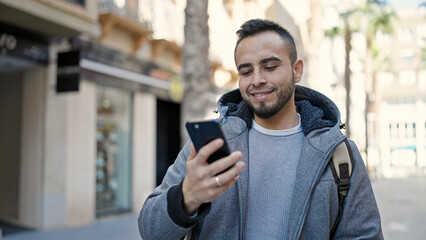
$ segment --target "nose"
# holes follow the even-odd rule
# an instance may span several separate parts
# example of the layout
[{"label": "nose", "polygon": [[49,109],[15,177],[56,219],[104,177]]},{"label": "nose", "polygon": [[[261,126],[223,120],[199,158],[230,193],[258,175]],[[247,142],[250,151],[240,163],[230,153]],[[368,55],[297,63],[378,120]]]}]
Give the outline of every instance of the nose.
[{"label": "nose", "polygon": [[257,72],[254,72],[253,75],[253,79],[252,84],[255,88],[256,87],[262,86],[266,84],[266,80],[262,74]]}]

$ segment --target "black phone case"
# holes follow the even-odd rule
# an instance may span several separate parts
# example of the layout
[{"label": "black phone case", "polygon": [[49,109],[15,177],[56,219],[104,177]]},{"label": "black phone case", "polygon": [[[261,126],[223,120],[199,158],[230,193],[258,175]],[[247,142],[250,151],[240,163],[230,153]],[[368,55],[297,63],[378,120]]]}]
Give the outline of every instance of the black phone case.
[{"label": "black phone case", "polygon": [[212,163],[218,159],[228,156],[230,153],[230,151],[219,123],[212,121],[203,121],[199,122],[187,122],[186,125],[187,130],[197,152],[198,152],[201,147],[218,138],[222,138],[224,141],[224,145],[217,151],[211,155],[208,159],[208,163]]}]

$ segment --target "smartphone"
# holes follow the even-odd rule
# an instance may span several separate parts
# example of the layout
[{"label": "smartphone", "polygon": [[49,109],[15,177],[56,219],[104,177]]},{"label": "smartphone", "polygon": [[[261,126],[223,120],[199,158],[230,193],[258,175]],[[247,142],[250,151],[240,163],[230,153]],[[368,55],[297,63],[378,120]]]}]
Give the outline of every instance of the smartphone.
[{"label": "smartphone", "polygon": [[197,152],[198,152],[200,148],[212,141],[218,138],[222,138],[224,142],[223,146],[218,150],[211,155],[210,156],[207,161],[211,163],[219,159],[227,156],[230,154],[230,150],[225,139],[223,132],[218,122],[211,120],[210,121],[188,122],[186,123],[186,127],[189,135],[192,141]]}]

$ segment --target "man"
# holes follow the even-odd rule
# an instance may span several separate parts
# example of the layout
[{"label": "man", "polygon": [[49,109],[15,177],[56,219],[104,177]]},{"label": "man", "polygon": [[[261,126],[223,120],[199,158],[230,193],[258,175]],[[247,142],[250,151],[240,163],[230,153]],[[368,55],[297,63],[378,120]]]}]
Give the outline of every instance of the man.
[{"label": "man", "polygon": [[[223,95],[218,104],[221,116],[217,120],[221,124],[229,145],[234,153],[211,164],[206,162],[209,155],[222,146],[223,140],[215,140],[204,147],[197,153],[191,143],[186,144],[160,184],[147,199],[139,216],[139,229],[143,239],[196,239],[330,239],[383,239],[379,213],[369,179],[361,157],[354,143],[350,142],[354,157],[350,188],[344,202],[341,219],[333,236],[331,230],[338,217],[339,207],[337,186],[328,163],[336,147],[346,139],[340,131],[340,114],[334,103],[323,95],[310,89],[294,85],[302,78],[304,63],[298,59],[293,38],[285,29],[271,21],[256,19],[245,22],[237,32],[238,38],[234,54],[239,76],[239,89]],[[230,170],[220,173],[231,166]]]}]

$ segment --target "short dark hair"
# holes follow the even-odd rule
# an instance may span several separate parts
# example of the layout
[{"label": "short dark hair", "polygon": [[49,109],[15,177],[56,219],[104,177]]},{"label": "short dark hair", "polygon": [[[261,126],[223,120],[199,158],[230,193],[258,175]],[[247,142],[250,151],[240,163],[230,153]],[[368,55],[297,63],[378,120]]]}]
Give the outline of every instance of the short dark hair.
[{"label": "short dark hair", "polygon": [[278,24],[274,22],[268,20],[260,19],[254,19],[247,21],[241,25],[240,29],[236,32],[238,39],[235,47],[234,54],[235,55],[236,50],[240,42],[245,38],[259,34],[268,31],[273,31],[279,34],[283,40],[287,43],[290,51],[290,60],[293,65],[297,58],[297,52],[294,40],[291,34],[284,28]]}]

